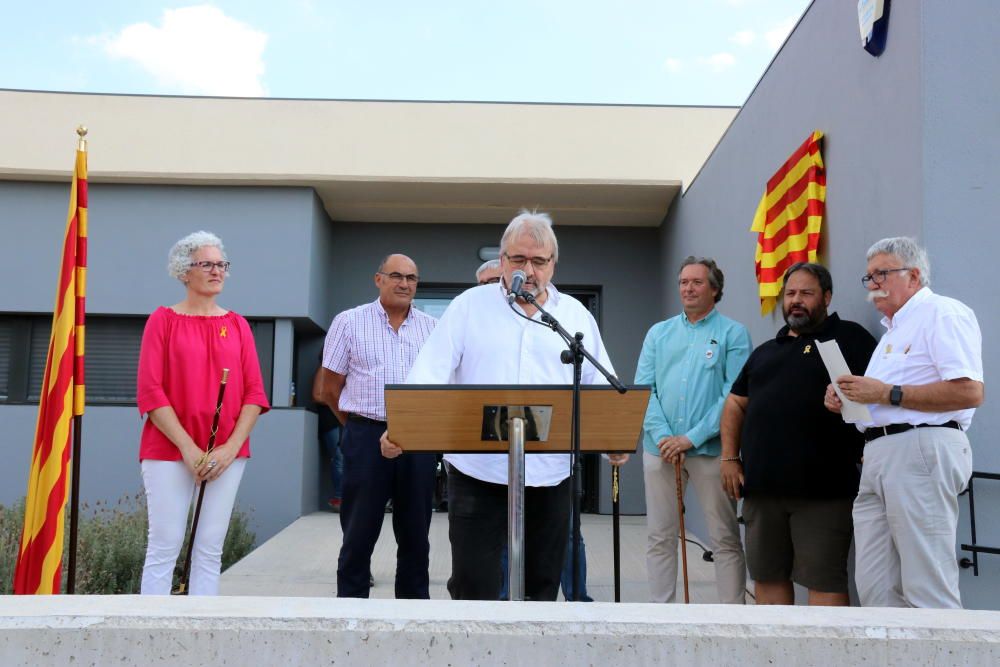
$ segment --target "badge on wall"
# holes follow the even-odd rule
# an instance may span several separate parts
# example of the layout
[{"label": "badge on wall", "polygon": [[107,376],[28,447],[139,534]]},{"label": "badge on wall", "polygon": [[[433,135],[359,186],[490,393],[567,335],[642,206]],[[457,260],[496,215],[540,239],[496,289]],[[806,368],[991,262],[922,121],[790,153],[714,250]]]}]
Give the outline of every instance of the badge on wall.
[{"label": "badge on wall", "polygon": [[858,0],[857,7],[861,39],[863,48],[875,57],[880,56],[885,49],[891,0]]}]

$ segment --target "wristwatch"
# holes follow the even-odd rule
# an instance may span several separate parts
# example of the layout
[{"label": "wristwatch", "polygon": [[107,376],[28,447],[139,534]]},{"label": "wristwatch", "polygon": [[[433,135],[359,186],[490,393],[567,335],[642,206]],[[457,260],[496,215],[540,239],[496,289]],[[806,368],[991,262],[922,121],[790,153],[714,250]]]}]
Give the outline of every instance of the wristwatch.
[{"label": "wristwatch", "polygon": [[893,385],[890,391],[889,398],[890,404],[894,406],[900,406],[903,399],[903,393],[901,385]]}]

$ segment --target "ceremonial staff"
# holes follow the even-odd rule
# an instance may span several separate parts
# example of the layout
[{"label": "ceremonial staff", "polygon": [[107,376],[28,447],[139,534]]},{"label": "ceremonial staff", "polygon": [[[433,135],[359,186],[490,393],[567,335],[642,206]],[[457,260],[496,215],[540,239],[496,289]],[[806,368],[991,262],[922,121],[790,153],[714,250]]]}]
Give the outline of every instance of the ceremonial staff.
[{"label": "ceremonial staff", "polygon": [[[193,517],[182,576],[177,589],[172,594],[179,595],[188,595],[190,572],[193,550],[201,509],[207,483],[204,479],[201,483]],[[213,451],[215,446],[217,433],[229,372],[229,368],[223,368],[217,400],[217,404],[210,434],[205,454],[199,460],[195,468],[200,468]],[[209,470],[214,468],[217,462],[211,459],[208,463]]]},{"label": "ceremonial staff", "polygon": [[679,460],[674,463],[675,471],[675,482],[677,495],[678,511],[680,522],[680,533],[682,564],[684,595],[684,600],[685,604],[690,603],[688,570],[686,546],[686,535],[684,517],[683,488],[682,481],[681,463]]},{"label": "ceremonial staff", "polygon": [[621,601],[620,572],[620,517],[619,466],[612,464],[612,498],[613,520],[613,552],[614,574],[614,590],[616,603]]}]

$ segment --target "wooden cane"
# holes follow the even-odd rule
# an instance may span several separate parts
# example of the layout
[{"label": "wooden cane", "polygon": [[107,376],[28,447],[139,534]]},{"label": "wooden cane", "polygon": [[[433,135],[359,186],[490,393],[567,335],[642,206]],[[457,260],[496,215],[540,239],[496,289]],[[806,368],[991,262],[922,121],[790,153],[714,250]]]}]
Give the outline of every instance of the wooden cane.
[{"label": "wooden cane", "polygon": [[[199,492],[191,525],[190,536],[186,552],[185,562],[181,578],[177,590],[173,591],[173,595],[188,595],[191,564],[195,539],[207,481],[203,480],[200,485]],[[215,447],[217,433],[229,371],[229,368],[223,368],[217,399],[217,403],[207,447],[205,453],[199,461],[199,465],[209,457]]]},{"label": "wooden cane", "polygon": [[683,491],[681,465],[679,460],[674,464],[675,470],[678,510],[680,522],[680,533],[684,597],[685,604],[690,604],[688,571],[686,545],[686,535],[684,517]]}]

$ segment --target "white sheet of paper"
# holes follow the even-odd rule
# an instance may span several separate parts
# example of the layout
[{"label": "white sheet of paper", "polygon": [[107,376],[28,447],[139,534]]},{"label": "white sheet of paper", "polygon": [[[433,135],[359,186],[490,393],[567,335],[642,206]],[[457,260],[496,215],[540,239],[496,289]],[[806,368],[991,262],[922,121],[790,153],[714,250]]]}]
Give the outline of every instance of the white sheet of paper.
[{"label": "white sheet of paper", "polygon": [[866,405],[854,402],[844,396],[834,380],[840,376],[853,374],[849,368],[840,348],[835,339],[828,341],[817,341],[817,347],[829,375],[835,391],[843,404],[841,414],[846,423],[871,422],[871,415]]}]

